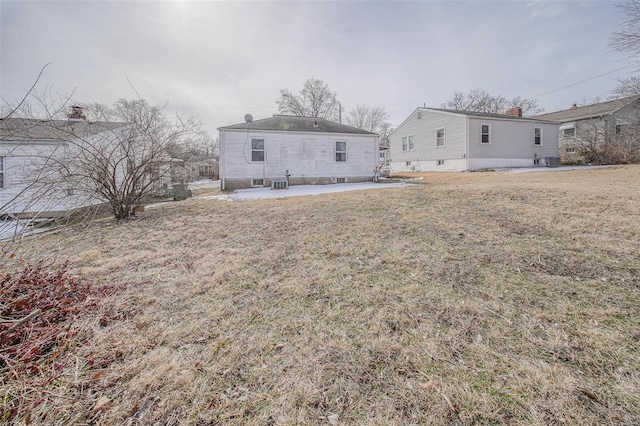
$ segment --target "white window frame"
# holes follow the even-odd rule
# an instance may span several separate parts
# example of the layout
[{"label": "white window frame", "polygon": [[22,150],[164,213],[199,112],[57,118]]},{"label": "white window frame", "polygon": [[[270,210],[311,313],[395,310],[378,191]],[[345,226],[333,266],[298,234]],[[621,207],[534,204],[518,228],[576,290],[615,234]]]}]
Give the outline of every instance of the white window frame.
[{"label": "white window frame", "polygon": [[437,160],[437,166],[440,166],[444,165],[444,161],[446,160]]},{"label": "white window frame", "polygon": [[[257,138],[251,138],[251,162],[258,163],[264,163],[266,156],[266,142],[265,138],[255,137]],[[254,149],[254,141],[262,141],[262,149]],[[262,160],[254,160],[254,153],[260,153],[258,152],[262,152]]]},{"label": "white window frame", "polygon": [[408,149],[409,151],[413,151],[415,150],[415,146],[414,137],[416,135],[411,135],[409,136],[408,137]]},{"label": "white window frame", "polygon": [[[439,128],[435,130],[435,144],[436,148],[442,148],[446,146],[446,132],[445,128]],[[438,136],[438,132],[439,132],[442,131],[442,135],[441,140],[442,138],[442,143],[443,144],[439,145],[439,141],[440,137]]]},{"label": "white window frame", "polygon": [[[335,149],[334,154],[334,158],[336,163],[346,163],[348,159],[348,157],[347,152],[348,154],[347,145],[347,141],[335,141],[334,146]],[[344,150],[338,150],[338,144],[340,143],[344,143]],[[339,160],[338,158],[338,154],[342,154],[344,155],[344,159],[343,160]]]},{"label": "white window frame", "polygon": [[255,179],[251,179],[251,186],[254,187],[264,187],[264,179],[262,178],[257,178]]},{"label": "white window frame", "polygon": [[[480,143],[483,144],[491,144],[491,128],[490,124],[485,123],[481,123],[481,136]],[[487,142],[484,142],[483,139],[484,134],[483,129],[484,126],[486,126],[488,130],[486,134],[487,134]]]},{"label": "white window frame", "polygon": [[576,148],[574,147],[568,147],[565,149],[565,153],[570,154],[575,154],[576,152]]},{"label": "white window frame", "polygon": [[412,166],[412,161],[405,161],[405,166],[408,167]]},{"label": "white window frame", "polygon": [[402,137],[402,151],[407,151],[408,149],[408,137],[404,136],[406,137]]},{"label": "white window frame", "polygon": [[6,174],[5,169],[6,171],[5,162],[5,158],[4,156],[0,156],[0,189],[2,189],[6,188]]},{"label": "white window frame", "polygon": [[[575,127],[569,127],[562,129],[562,138],[575,138],[576,131]],[[567,130],[568,131],[570,130],[572,131],[572,135],[566,135]]]},{"label": "white window frame", "polygon": [[[534,127],[534,146],[543,146],[543,128],[541,127]],[[539,143],[536,143],[536,138],[537,138],[536,134],[536,130],[539,130],[540,132],[539,139]]]}]

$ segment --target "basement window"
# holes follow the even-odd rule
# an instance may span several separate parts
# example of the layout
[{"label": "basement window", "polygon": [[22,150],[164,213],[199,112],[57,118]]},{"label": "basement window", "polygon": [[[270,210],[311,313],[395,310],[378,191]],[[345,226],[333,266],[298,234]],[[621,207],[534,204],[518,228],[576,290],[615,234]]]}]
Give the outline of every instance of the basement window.
[{"label": "basement window", "polygon": [[336,178],[336,183],[339,184],[343,183],[347,183],[347,179],[343,177],[341,178]]},{"label": "basement window", "polygon": [[577,153],[576,152],[576,148],[574,147],[568,147],[570,148],[566,148],[565,152],[569,154]]},{"label": "basement window", "polygon": [[437,165],[439,166],[444,165],[444,160],[437,160]]},{"label": "basement window", "polygon": [[252,139],[252,145],[251,160],[255,162],[264,162],[265,154],[264,143],[264,139]]},{"label": "basement window", "polygon": [[252,187],[263,187],[264,185],[264,179],[252,179],[251,184]]},{"label": "basement window", "polygon": [[406,161],[405,164],[407,166],[411,166],[412,164],[412,162],[410,161]]}]

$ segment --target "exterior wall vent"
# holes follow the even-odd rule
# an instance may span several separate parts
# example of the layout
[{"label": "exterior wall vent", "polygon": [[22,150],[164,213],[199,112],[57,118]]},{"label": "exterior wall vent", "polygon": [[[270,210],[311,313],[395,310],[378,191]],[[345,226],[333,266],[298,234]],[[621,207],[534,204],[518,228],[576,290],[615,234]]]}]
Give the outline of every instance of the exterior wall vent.
[{"label": "exterior wall vent", "polygon": [[421,119],[421,113],[422,112],[418,111],[416,117],[417,119]]},{"label": "exterior wall vent", "polygon": [[288,189],[288,186],[289,188],[288,181],[285,179],[273,179],[271,182],[271,190]]}]

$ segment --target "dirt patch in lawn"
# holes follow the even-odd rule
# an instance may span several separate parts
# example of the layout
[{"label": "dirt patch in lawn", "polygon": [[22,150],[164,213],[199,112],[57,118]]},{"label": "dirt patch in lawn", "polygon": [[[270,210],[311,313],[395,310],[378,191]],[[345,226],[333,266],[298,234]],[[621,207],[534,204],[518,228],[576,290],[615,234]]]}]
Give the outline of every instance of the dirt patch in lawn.
[{"label": "dirt patch in lawn", "polygon": [[[632,424],[640,422],[640,277],[640,166],[554,173],[511,174],[495,172],[428,175],[427,185],[274,200],[231,202],[195,198],[143,212],[138,219],[119,224],[104,218],[85,227],[27,240],[20,247],[25,258],[54,253],[61,259],[70,259],[73,272],[99,283],[117,283],[123,287],[122,298],[137,309],[137,315],[95,329],[92,340],[79,350],[75,389],[51,384],[52,397],[30,414],[31,423],[78,421],[100,424],[490,424]],[[86,360],[100,354],[114,360],[98,370]]]}]

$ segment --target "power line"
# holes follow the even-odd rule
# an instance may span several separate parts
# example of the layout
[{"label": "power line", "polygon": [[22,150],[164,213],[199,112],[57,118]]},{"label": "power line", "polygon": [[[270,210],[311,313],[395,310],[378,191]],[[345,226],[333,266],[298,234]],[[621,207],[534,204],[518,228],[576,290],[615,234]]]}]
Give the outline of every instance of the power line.
[{"label": "power line", "polygon": [[635,66],[635,64],[632,64],[625,66],[605,73],[585,79],[556,89],[525,99],[530,100],[552,93],[571,87],[578,85],[583,83],[603,76],[608,75],[613,73],[630,67]]}]

